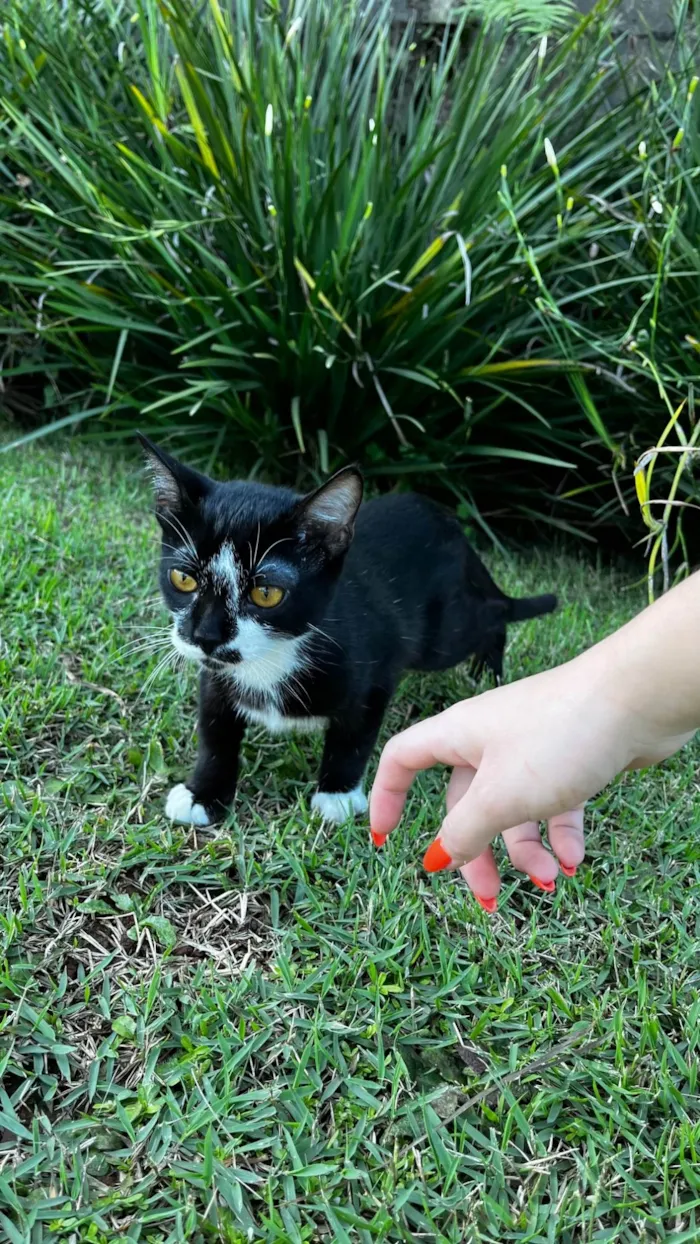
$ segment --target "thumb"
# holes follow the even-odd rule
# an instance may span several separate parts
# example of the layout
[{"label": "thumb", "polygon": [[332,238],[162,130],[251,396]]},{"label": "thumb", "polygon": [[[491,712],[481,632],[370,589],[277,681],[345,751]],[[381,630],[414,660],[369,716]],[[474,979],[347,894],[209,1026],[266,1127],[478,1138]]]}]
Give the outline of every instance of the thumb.
[{"label": "thumb", "polygon": [[431,872],[468,863],[480,856],[496,837],[512,826],[531,819],[528,812],[529,802],[516,788],[510,788],[489,771],[489,767],[485,764],[477,773],[470,787],[444,818],[438,837],[426,852],[423,863],[427,871]]}]

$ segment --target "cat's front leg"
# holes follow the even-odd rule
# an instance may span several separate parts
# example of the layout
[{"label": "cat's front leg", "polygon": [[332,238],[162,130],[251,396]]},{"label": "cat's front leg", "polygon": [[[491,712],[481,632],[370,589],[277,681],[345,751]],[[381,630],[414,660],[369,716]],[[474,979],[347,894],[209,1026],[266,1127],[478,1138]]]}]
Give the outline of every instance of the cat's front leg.
[{"label": "cat's front leg", "polygon": [[168,794],[165,810],[168,818],[178,823],[206,826],[223,818],[235,797],[238,773],[240,748],[245,729],[245,721],[229,701],[224,689],[218,681],[203,673],[201,681],[198,721],[198,754],[194,772],[190,779],[173,787]]},{"label": "cat's front leg", "polygon": [[327,822],[339,824],[367,810],[368,802],[362,786],[363,775],[378,735],[391,692],[384,688],[375,688],[367,698],[367,702],[355,716],[331,721],[326,733],[318,789],[312,800],[312,808]]}]

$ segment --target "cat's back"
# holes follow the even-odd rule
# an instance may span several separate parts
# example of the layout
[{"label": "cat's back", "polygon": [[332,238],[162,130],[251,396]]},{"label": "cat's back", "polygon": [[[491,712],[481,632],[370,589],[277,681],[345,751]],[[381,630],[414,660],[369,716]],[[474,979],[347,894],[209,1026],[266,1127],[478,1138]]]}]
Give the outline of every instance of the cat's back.
[{"label": "cat's back", "polygon": [[371,566],[381,572],[398,570],[413,577],[420,577],[435,568],[436,557],[448,559],[464,546],[465,538],[455,517],[433,501],[419,494],[405,493],[377,498],[364,503],[360,508],[356,522],[355,536],[348,554],[349,569],[360,565]]},{"label": "cat's back", "polygon": [[469,543],[456,516],[432,501],[417,494],[397,494],[363,503],[357,516],[355,533],[324,628],[341,644],[356,674],[364,669],[376,678],[383,669],[391,681],[401,669],[437,670],[451,668],[475,652],[495,621],[502,627],[504,596]]}]

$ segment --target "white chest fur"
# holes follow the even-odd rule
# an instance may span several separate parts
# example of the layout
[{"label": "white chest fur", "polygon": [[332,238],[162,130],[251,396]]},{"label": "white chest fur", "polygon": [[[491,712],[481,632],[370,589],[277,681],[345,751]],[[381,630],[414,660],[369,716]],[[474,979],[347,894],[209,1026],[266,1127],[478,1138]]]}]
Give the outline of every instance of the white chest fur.
[{"label": "white chest fur", "polygon": [[[325,729],[328,721],[323,717],[295,715],[281,712],[284,686],[303,711],[305,700],[303,689],[298,680],[307,665],[308,658],[306,650],[309,636],[281,637],[253,620],[244,619],[239,622],[237,637],[232,643],[243,659],[231,667],[228,676],[241,697],[237,708],[251,725],[263,725],[271,733],[313,732]],[[262,697],[264,702],[254,707],[245,701]]]},{"label": "white chest fur", "polygon": [[296,733],[308,733],[324,730],[328,723],[327,719],[322,717],[294,717],[283,715],[277,707],[271,706],[263,708],[252,708],[239,705],[239,710],[251,725],[262,725],[270,732],[275,734]]},{"label": "white chest fur", "polygon": [[242,693],[262,694],[274,701],[285,681],[293,678],[303,671],[307,663],[305,649],[308,643],[308,636],[289,637],[281,636],[252,619],[241,619],[238,624],[236,637],[229,645],[241,655],[240,663],[231,666],[230,677]]}]

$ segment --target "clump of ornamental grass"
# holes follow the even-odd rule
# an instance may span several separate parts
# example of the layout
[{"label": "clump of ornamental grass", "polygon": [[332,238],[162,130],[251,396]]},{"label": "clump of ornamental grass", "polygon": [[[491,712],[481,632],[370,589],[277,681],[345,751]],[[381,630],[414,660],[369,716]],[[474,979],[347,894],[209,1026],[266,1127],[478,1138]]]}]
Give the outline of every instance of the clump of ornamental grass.
[{"label": "clump of ornamental grass", "polygon": [[[616,446],[588,385],[592,378],[620,396],[625,387],[605,364],[583,307],[581,332],[552,333],[552,309],[577,296],[593,244],[602,251],[595,280],[616,279],[618,215],[639,183],[638,112],[602,9],[556,37],[514,36],[507,23],[471,26],[465,15],[431,42],[392,24],[390,8],[301,0],[292,7],[141,0],[133,14],[112,2],[90,7],[11,3],[5,18],[5,53],[0,72],[0,282],[5,290],[0,317],[6,382],[23,395],[24,373],[40,374],[39,431],[77,425],[98,435],[130,436],[137,423],[209,465],[223,452],[238,470],[280,479],[323,473],[352,457],[382,479],[434,480],[492,512],[548,515],[566,473],[609,459]],[[570,502],[570,523],[589,518]]]}]

